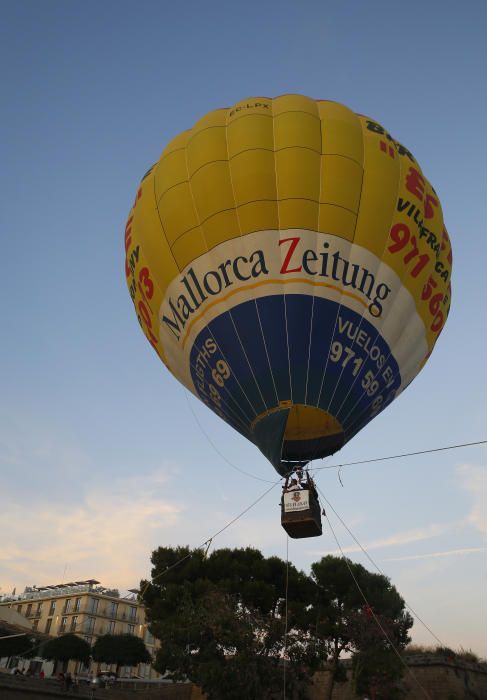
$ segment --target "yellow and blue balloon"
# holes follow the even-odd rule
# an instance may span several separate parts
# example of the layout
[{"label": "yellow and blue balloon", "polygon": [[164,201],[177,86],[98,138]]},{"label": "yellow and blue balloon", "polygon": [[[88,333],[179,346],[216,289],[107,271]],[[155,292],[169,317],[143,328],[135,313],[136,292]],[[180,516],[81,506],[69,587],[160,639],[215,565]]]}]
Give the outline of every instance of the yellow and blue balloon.
[{"label": "yellow and blue balloon", "polygon": [[332,101],[316,101],[298,94],[274,98],[252,98],[209,113],[190,129],[174,137],[141,182],[125,228],[126,280],[140,325],[159,356],[175,377],[230,425],[255,444],[282,475],[294,465],[334,453],[393,401],[421,370],[445,324],[450,305],[452,253],[439,199],[413,155],[376,121]]}]

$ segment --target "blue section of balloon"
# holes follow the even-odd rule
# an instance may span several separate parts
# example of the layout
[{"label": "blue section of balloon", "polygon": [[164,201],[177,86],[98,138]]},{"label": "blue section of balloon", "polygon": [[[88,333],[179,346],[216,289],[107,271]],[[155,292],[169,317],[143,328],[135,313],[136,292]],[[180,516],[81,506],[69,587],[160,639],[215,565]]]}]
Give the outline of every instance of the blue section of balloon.
[{"label": "blue section of balloon", "polygon": [[[198,334],[190,354],[191,375],[199,397],[239,432],[252,440],[252,423],[259,416],[283,402],[319,407],[335,417],[342,426],[347,441],[392,401],[402,381],[398,365],[384,339],[368,321],[354,311],[336,302],[309,295],[288,294],[267,296],[243,303],[223,313],[211,322]],[[223,367],[225,377],[219,372]]]}]

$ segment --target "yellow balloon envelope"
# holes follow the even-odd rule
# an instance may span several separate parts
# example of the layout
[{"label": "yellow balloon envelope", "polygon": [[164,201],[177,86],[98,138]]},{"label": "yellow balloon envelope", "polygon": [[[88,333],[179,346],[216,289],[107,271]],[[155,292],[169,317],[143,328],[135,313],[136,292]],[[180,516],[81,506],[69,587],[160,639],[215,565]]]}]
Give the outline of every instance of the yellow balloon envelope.
[{"label": "yellow balloon envelope", "polygon": [[446,321],[450,305],[452,252],[439,200],[413,155],[378,123],[335,102],[317,101],[298,94],[274,98],[249,98],[231,107],[210,112],[192,127],[172,140],[140,184],[125,230],[127,282],[140,325],[156,352],[179,381],[261,450],[282,475],[293,465],[332,454],[391,403],[422,369]]}]

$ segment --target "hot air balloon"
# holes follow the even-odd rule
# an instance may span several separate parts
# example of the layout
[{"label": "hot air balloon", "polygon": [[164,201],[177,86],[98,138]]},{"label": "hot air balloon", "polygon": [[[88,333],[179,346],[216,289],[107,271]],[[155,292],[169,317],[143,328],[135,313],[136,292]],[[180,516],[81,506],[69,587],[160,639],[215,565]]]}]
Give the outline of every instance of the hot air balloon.
[{"label": "hot air balloon", "polygon": [[443,328],[450,308],[452,252],[438,197],[412,154],[377,122],[335,102],[315,100],[297,94],[273,98],[248,98],[231,107],[213,111],[171,141],[141,181],[125,230],[126,270],[127,283],[141,327],[160,358],[177,379],[237,431],[255,444],[283,477],[295,468],[336,452],[395,399],[423,368]]}]

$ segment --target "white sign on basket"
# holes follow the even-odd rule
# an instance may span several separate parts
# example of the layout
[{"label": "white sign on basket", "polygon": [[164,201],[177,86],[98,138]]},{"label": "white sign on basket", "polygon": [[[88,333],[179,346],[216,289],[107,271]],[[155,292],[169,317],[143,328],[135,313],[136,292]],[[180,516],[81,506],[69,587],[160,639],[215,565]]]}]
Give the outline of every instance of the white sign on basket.
[{"label": "white sign on basket", "polygon": [[295,490],[293,491],[289,491],[284,493],[284,512],[295,512],[304,510],[309,509],[309,490]]}]

